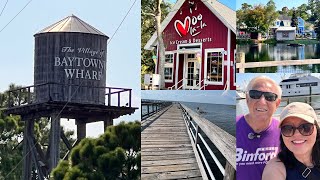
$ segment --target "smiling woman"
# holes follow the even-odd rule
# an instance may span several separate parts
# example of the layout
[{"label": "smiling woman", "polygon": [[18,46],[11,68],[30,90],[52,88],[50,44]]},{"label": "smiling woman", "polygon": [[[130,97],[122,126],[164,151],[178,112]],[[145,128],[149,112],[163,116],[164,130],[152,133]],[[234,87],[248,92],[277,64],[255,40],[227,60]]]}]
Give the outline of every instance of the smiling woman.
[{"label": "smiling woman", "polygon": [[278,127],[278,120],[272,117],[273,114],[276,110],[280,103],[281,94],[281,89],[275,81],[265,76],[257,76],[250,81],[247,87],[246,100],[247,106],[249,110],[249,114],[238,116],[236,119],[236,136],[237,140],[236,145],[237,145],[236,152],[237,179],[244,180],[256,180],[261,178],[263,170],[267,161],[276,156],[279,148],[279,139],[280,133]]},{"label": "smiling woman", "polygon": [[294,102],[284,108],[280,116],[280,123],[279,127],[281,128],[280,145],[281,150],[277,157],[271,160],[267,165],[263,173],[262,180],[272,179],[285,180],[283,179],[292,180],[308,179],[311,180],[320,178],[320,134],[320,130],[317,121],[317,116],[313,108],[307,104],[298,102]]}]

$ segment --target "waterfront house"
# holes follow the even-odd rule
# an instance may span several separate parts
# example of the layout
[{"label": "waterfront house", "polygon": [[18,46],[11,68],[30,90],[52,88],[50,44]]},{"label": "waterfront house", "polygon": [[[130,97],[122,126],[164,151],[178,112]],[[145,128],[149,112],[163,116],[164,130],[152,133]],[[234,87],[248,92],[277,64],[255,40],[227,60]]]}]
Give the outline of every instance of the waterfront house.
[{"label": "waterfront house", "polygon": [[270,33],[271,35],[275,35],[276,34],[276,30],[280,27],[291,27],[291,17],[284,15],[279,15],[279,16],[274,22],[273,26],[270,27]]},{"label": "waterfront house", "polygon": [[297,34],[300,35],[304,35],[305,31],[305,21],[300,17],[298,17],[298,23]]},{"label": "waterfront house", "polygon": [[276,31],[276,39],[277,41],[290,40],[295,40],[296,34],[296,27],[279,27]]}]

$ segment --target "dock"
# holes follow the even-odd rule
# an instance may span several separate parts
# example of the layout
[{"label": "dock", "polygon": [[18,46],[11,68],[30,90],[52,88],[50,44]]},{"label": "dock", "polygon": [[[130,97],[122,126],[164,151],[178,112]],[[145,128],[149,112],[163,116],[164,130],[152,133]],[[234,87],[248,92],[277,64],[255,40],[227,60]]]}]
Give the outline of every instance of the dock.
[{"label": "dock", "polygon": [[236,63],[236,68],[239,69],[239,73],[244,73],[245,71],[245,69],[250,68],[267,67],[280,66],[289,66],[309,65],[313,65],[320,64],[320,60],[318,59],[306,59],[302,60],[288,60],[274,61],[270,61],[252,62],[240,62]]},{"label": "dock", "polygon": [[[141,145],[141,179],[191,179],[195,180],[199,179],[214,179],[214,176],[204,156],[199,144],[203,139],[200,133],[201,126],[205,124],[199,125],[195,123],[187,112],[192,110],[177,103],[162,109],[162,110],[146,119],[142,122]],[[223,144],[227,149],[225,152],[220,150],[219,151],[224,153],[231,154],[230,159],[234,158],[234,162],[229,162],[229,158],[227,158],[227,164],[225,169],[218,161],[218,166],[224,178],[232,180],[235,179],[235,151],[235,140],[234,136],[230,141],[227,134],[226,138],[218,143]],[[202,133],[208,134],[206,130],[212,131],[210,124],[209,126],[204,125]],[[227,146],[222,141],[225,141],[232,142]],[[222,132],[221,136],[226,136]],[[206,123],[212,124],[210,121]],[[215,131],[212,133],[214,136]],[[230,149],[229,145],[232,146]]]}]

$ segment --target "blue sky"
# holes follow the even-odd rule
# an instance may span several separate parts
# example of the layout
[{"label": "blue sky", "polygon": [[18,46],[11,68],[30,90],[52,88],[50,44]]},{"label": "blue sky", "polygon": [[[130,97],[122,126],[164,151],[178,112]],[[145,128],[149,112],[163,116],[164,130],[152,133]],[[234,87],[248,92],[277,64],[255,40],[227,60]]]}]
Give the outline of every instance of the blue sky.
[{"label": "blue sky", "polygon": [[[64,18],[73,14],[89,24],[93,26],[111,38],[113,34],[135,0],[107,1],[70,0],[66,1],[61,0],[49,1],[37,1],[33,0],[4,30],[0,32],[0,47],[1,51],[0,64],[0,92],[7,90],[10,83],[25,86],[33,85],[34,51],[34,39],[33,35],[48,26]],[[113,38],[108,46],[107,63],[107,86],[129,88],[133,88],[133,106],[140,107],[140,17],[141,1],[137,0],[135,4],[120,28]],[[0,18],[0,30],[30,1],[28,0],[22,0],[18,1],[9,1]],[[140,119],[140,109],[134,115],[120,117],[121,120],[135,120]],[[0,1],[0,13],[4,5],[6,1]],[[100,123],[99,128],[99,132],[104,131]],[[93,128],[88,134],[96,131]]]},{"label": "blue sky", "polygon": [[149,90],[151,91],[141,91],[141,98],[144,99],[162,100],[173,101],[177,101],[196,102],[203,103],[220,104],[224,104],[235,105],[235,91],[231,91],[231,90],[224,92],[225,91],[215,90],[205,90],[207,91],[196,90],[192,91],[188,90],[170,90],[153,91]]},{"label": "blue sky", "polygon": [[[277,9],[279,10],[283,9],[281,8],[287,6],[290,10],[293,7],[297,7],[305,3],[306,5],[308,2],[308,0],[278,0],[274,0]],[[241,4],[246,3],[250,4],[251,5],[256,5],[261,4],[265,5],[270,1],[268,0],[237,0],[236,3],[236,9],[237,9],[241,8]]]},{"label": "blue sky", "polygon": [[[234,10],[236,10],[236,0],[217,0],[220,2],[225,5]],[[174,3],[178,0],[167,0],[169,2]]]},{"label": "blue sky", "polygon": [[291,73],[237,73],[237,86],[241,87],[240,88],[240,89],[245,90],[247,85],[250,81],[252,79],[255,77],[262,75],[270,77],[270,78],[279,83],[282,79],[284,77],[289,77]]}]

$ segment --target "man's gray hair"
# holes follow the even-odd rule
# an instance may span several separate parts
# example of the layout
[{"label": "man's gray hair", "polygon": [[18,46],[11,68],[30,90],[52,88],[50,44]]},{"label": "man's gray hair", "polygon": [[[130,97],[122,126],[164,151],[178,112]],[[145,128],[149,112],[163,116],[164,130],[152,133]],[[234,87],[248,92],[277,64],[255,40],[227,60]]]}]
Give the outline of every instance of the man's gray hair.
[{"label": "man's gray hair", "polygon": [[271,83],[275,86],[277,91],[276,94],[277,94],[279,99],[281,99],[282,94],[282,90],[280,86],[272,79],[266,76],[262,75],[260,76],[258,76],[252,79],[247,86],[246,91],[249,92],[251,90],[258,80],[262,80],[267,81]]}]

